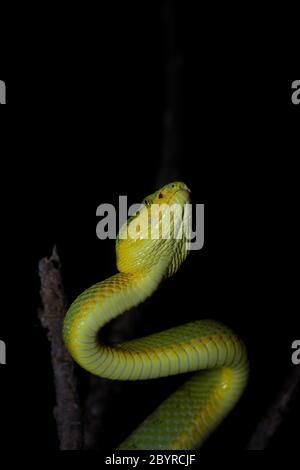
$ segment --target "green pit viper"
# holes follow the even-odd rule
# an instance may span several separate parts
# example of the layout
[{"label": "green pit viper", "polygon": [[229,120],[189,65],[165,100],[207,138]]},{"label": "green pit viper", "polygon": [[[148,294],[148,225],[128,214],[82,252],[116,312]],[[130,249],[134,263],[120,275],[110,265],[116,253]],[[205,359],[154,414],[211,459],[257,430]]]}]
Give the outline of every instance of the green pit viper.
[{"label": "green pit viper", "polygon": [[[187,231],[182,229],[187,220],[183,211],[190,201],[190,191],[183,182],[175,182],[166,185],[143,200],[140,210],[134,216],[130,217],[121,229],[116,240],[116,253],[118,273],[88,288],[71,305],[64,320],[63,337],[68,350],[75,361],[92,374],[112,380],[146,380],[194,371],[189,379],[144,420],[118,448],[130,450],[141,449],[185,450],[199,448],[234,406],[242,394],[248,380],[248,363],[245,345],[230,329],[213,320],[198,320],[138,339],[111,345],[103,344],[98,338],[99,330],[110,321],[143,301],[155,291],[164,279],[174,274],[188,254]],[[163,234],[163,227],[167,225],[171,236],[167,237]],[[154,218],[151,209],[158,207],[159,216]],[[182,209],[178,211],[167,211],[173,206]]]}]

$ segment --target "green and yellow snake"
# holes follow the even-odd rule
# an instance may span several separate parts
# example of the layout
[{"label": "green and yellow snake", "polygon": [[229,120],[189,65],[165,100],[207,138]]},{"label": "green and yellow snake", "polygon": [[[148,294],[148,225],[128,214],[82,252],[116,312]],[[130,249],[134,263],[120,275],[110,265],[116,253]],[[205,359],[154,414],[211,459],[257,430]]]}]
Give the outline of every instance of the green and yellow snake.
[{"label": "green and yellow snake", "polygon": [[[183,182],[175,182],[166,185],[145,199],[139,211],[122,226],[116,241],[117,274],[85,290],[73,303],[68,311],[64,322],[63,335],[65,343],[74,360],[92,374],[115,380],[146,380],[195,371],[187,381],[158,407],[118,448],[131,450],[138,449],[197,449],[234,406],[244,390],[248,377],[248,364],[245,345],[229,328],[212,320],[199,320],[142,338],[112,345],[102,344],[98,338],[99,330],[109,321],[142,302],[154,292],[164,279],[175,273],[188,254],[186,231],[182,229],[185,222],[184,209],[190,201],[190,191]],[[167,237],[163,234],[162,226],[167,222],[171,236]],[[174,205],[182,209],[167,216],[168,210]],[[153,217],[151,210],[158,206],[159,217]],[[153,238],[152,233],[159,234]]]}]

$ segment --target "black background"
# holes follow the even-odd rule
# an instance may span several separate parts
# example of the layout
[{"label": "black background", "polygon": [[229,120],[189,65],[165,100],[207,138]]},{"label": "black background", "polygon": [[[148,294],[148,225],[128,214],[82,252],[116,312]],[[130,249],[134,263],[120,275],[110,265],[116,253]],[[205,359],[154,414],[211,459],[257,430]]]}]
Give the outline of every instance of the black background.
[{"label": "black background", "polygon": [[[73,11],[69,18],[56,19],[55,28],[41,22],[31,40],[19,41],[15,58],[3,59],[0,78],[7,83],[7,105],[1,112],[2,217],[4,290],[5,307],[1,316],[0,338],[7,342],[7,366],[1,366],[1,411],[7,444],[52,449],[58,446],[52,409],[55,401],[48,342],[37,318],[39,282],[37,272],[38,259],[51,253],[53,243],[57,246],[62,263],[65,288],[70,301],[86,287],[115,273],[114,241],[98,241],[95,234],[97,206],[105,201],[116,205],[119,195],[126,194],[131,205],[155,190],[163,159],[164,130],[162,125],[167,93],[163,24],[159,6],[132,10],[127,6],[116,11],[104,11],[89,28],[90,14]],[[203,317],[215,318],[229,325],[243,337],[249,350],[251,376],[248,388],[237,407],[206,445],[206,449],[244,448],[256,425],[291,368],[291,342],[299,337],[299,316],[291,301],[296,284],[288,263],[296,257],[292,244],[295,233],[296,167],[299,150],[299,108],[291,103],[291,80],[270,71],[264,61],[264,54],[256,56],[233,49],[230,39],[213,43],[208,35],[203,35],[192,11],[176,6],[177,41],[183,61],[180,107],[181,121],[178,158],[169,169],[170,177],[182,180],[191,188],[194,202],[205,203],[205,242],[203,250],[192,252],[176,276],[168,281],[139,311],[143,318],[139,325],[141,334]],[[173,378],[169,383],[164,379],[148,383],[123,385],[122,398],[109,400],[104,434],[100,434],[99,446],[110,451],[182,378]],[[295,427],[300,400],[270,444],[270,449],[293,447],[296,443]],[[78,370],[83,384],[83,396],[86,375]]]}]

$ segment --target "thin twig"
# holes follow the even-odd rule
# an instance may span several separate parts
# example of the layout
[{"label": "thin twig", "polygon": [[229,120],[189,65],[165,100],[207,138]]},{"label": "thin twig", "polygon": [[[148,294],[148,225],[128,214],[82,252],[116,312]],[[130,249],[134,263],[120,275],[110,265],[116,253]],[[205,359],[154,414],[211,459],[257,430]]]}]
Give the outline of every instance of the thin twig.
[{"label": "thin twig", "polygon": [[163,140],[162,155],[160,165],[156,179],[156,186],[159,187],[165,184],[180,178],[180,170],[179,166],[181,153],[182,127],[181,117],[182,109],[182,86],[183,64],[183,56],[177,33],[176,10],[173,0],[165,0],[162,4],[161,14],[163,23],[164,37],[165,73],[165,108],[163,114]]},{"label": "thin twig", "polygon": [[300,391],[300,366],[295,366],[285,381],[277,396],[261,420],[253,434],[246,448],[248,450],[261,450],[265,449],[288,413],[296,396]]},{"label": "thin twig", "polygon": [[48,336],[51,346],[51,355],[56,393],[56,406],[54,410],[55,419],[56,419],[61,450],[76,450],[82,448],[83,435],[82,428],[81,414],[74,369],[74,364],[63,343],[62,336],[62,329],[63,321],[67,308],[67,303],[62,281],[60,260],[55,247],[50,258],[42,258],[39,263],[39,275],[41,284],[40,293],[42,305],[39,311],[39,316],[42,326],[48,330]]}]

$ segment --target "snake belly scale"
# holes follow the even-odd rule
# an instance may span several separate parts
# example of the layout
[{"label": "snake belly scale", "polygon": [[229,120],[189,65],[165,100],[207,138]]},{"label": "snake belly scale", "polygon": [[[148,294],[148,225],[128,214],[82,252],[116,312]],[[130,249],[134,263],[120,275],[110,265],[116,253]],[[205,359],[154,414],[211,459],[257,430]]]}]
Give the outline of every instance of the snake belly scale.
[{"label": "snake belly scale", "polygon": [[[139,211],[124,224],[119,233],[116,243],[117,267],[119,272],[85,290],[73,303],[68,311],[64,322],[63,335],[65,343],[74,360],[90,373],[113,380],[147,380],[189,372],[195,372],[150,415],[130,435],[117,449],[145,449],[182,450],[199,448],[238,401],[247,383],[248,375],[248,363],[245,345],[229,328],[213,320],[198,320],[142,338],[111,345],[104,344],[98,340],[98,332],[108,322],[142,302],[154,292],[164,279],[174,274],[188,254],[186,231],[181,228],[188,219],[184,215],[184,210],[174,211],[171,218],[167,209],[175,205],[183,210],[190,201],[190,191],[183,182],[175,182],[167,185],[145,198]],[[162,237],[162,229],[164,222],[170,229],[171,237]],[[159,207],[160,217],[153,217],[153,207]],[[151,237],[153,228],[157,230],[158,237]],[[181,230],[182,237],[176,236]]]}]

